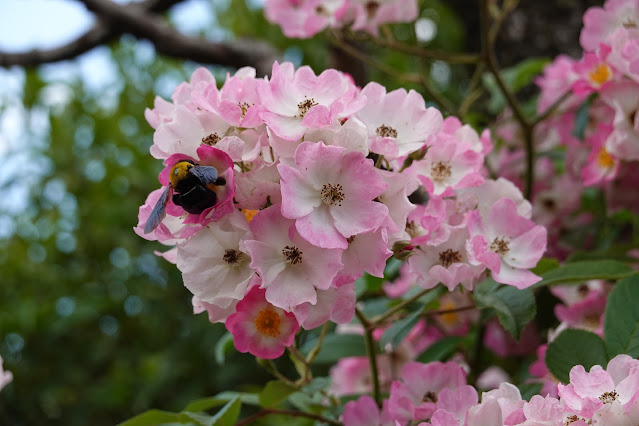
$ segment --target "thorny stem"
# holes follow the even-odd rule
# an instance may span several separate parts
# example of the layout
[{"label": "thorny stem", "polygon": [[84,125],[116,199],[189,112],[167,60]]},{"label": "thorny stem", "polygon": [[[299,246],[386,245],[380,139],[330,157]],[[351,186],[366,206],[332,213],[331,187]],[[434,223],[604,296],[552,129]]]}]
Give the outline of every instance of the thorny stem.
[{"label": "thorny stem", "polygon": [[373,397],[380,409],[382,405],[380,390],[380,386],[377,366],[376,351],[376,344],[372,336],[373,330],[369,321],[361,311],[357,307],[354,312],[362,324],[364,329],[364,336],[366,351],[369,360],[373,390]]},{"label": "thorny stem", "polygon": [[235,426],[240,426],[253,424],[254,421],[260,418],[270,415],[275,414],[279,414],[294,417],[302,417],[312,419],[324,423],[337,426],[342,426],[342,423],[325,417],[317,414],[309,413],[301,411],[265,408],[258,412],[246,418],[235,423]]}]

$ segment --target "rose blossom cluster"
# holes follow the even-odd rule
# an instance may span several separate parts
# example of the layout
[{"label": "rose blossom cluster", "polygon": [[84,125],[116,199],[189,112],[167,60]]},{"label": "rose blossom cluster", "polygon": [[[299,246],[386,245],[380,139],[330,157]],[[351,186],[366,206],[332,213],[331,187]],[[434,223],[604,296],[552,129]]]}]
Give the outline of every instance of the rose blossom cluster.
[{"label": "rose blossom cluster", "polygon": [[418,6],[416,0],[266,0],[264,7],[265,16],[271,22],[280,26],[284,34],[290,38],[309,38],[327,28],[342,28],[348,26],[355,31],[364,31],[376,36],[381,25],[389,23],[404,22],[410,22],[416,19],[418,15]]},{"label": "rose blossom cluster", "polygon": [[599,365],[593,366],[588,373],[580,364],[570,370],[570,383],[566,385],[558,384],[558,397],[535,395],[529,401],[523,400],[518,388],[509,383],[503,383],[496,389],[483,393],[480,404],[476,389],[467,384],[465,370],[455,362],[422,364],[415,362],[407,363],[402,369],[400,379],[392,383],[389,398],[383,402],[381,411],[370,396],[363,396],[346,404],[343,416],[345,426],[392,426],[412,424],[423,426],[503,426],[518,425],[537,426],[636,425],[639,421],[639,361],[627,355],[618,355],[609,362],[605,370]]},{"label": "rose blossom cluster", "polygon": [[[535,181],[532,190],[534,221],[549,228],[549,252],[550,256],[565,257],[573,248],[560,241],[560,237],[591,222],[592,217],[585,214],[573,215],[578,212],[584,187],[595,186],[602,189],[610,212],[623,207],[639,213],[639,194],[635,189],[639,184],[639,63],[639,9],[635,0],[608,0],[603,7],[591,7],[583,17],[584,24],[580,39],[584,52],[582,58],[577,60],[560,54],[536,81],[541,90],[538,105],[538,114],[544,114],[556,106],[556,111],[548,118],[535,127],[534,139],[536,143]],[[495,133],[507,143],[489,159],[494,170],[500,170],[500,174],[522,188],[525,171],[525,157],[523,139],[516,124],[511,119],[509,124],[500,126]],[[555,155],[562,155],[561,165],[553,159]]]},{"label": "rose blossom cluster", "polygon": [[[165,163],[159,178],[162,187],[150,194],[140,210],[137,234],[175,247],[162,255],[175,263],[182,273],[185,286],[193,293],[196,312],[207,311],[212,322],[226,322],[238,349],[267,359],[280,356],[299,328],[312,329],[329,320],[341,324],[352,321],[355,302],[354,282],[365,273],[382,278],[387,260],[394,254],[408,260],[408,273],[421,288],[429,289],[441,282],[451,291],[460,285],[469,290],[490,271],[494,280],[524,289],[541,279],[528,270],[536,265],[546,248],[546,229],[530,220],[531,206],[513,184],[504,179],[485,179],[484,156],[492,147],[488,131],[480,135],[454,117],[443,118],[438,110],[427,106],[418,93],[401,89],[390,92],[375,82],[359,90],[347,75],[332,69],[317,75],[307,66],[296,70],[291,63],[275,63],[270,78],[256,79],[254,69],[246,68],[227,78],[220,90],[210,72],[201,68],[175,90],[171,102],[156,98],[154,109],[146,111],[146,119],[155,129],[151,154]],[[166,201],[166,215],[156,228],[144,230],[152,211],[179,171],[173,166],[186,160],[195,165],[214,167],[221,182],[198,190],[215,192],[214,204],[198,213],[189,213],[170,196]],[[421,190],[428,200],[423,204],[413,204],[408,196]]]}]

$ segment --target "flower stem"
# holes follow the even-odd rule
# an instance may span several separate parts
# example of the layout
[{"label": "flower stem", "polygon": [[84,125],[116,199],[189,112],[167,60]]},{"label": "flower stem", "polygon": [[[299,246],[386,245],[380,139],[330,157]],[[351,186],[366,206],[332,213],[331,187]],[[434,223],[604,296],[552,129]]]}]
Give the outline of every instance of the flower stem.
[{"label": "flower stem", "polygon": [[378,372],[376,354],[376,344],[372,336],[373,330],[369,321],[361,311],[357,307],[354,312],[362,324],[364,329],[364,336],[366,351],[369,361],[371,373],[371,379],[373,387],[373,397],[380,409],[382,405]]}]

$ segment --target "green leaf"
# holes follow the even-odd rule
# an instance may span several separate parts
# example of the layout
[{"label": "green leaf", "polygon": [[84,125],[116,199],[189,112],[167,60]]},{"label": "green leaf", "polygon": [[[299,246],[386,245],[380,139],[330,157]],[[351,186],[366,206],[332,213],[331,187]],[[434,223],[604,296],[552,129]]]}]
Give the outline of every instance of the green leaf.
[{"label": "green leaf", "polygon": [[570,370],[577,365],[583,365],[587,372],[592,366],[597,365],[606,366],[608,359],[604,342],[599,336],[588,331],[577,329],[566,329],[556,339],[549,343],[546,353],[545,360],[547,366],[551,373],[558,379],[564,383],[568,383]]},{"label": "green leaf", "polygon": [[496,311],[499,321],[506,330],[518,340],[523,329],[534,317],[536,312],[536,305],[533,292],[529,289],[520,290],[512,286],[500,286],[493,279],[488,279],[483,282],[475,289],[474,296],[477,306],[481,309],[491,308]]},{"label": "green leaf", "polygon": [[234,425],[239,416],[241,408],[242,403],[239,396],[230,401],[211,418],[212,425],[221,426],[230,426]]},{"label": "green leaf", "polygon": [[234,347],[233,342],[233,337],[231,333],[227,332],[217,341],[215,346],[214,353],[216,362],[220,365],[223,365],[225,360],[226,354]]},{"label": "green leaf", "polygon": [[461,337],[453,336],[446,337],[438,341],[433,344],[417,358],[417,361],[425,363],[436,361],[443,361],[453,354],[460,343],[463,339]]},{"label": "green leaf", "polygon": [[589,120],[589,113],[590,107],[593,101],[597,94],[592,94],[581,104],[577,110],[575,117],[575,125],[572,134],[573,136],[582,141],[583,141],[585,137],[585,133]]},{"label": "green leaf", "polygon": [[180,422],[184,424],[192,424],[194,423],[200,426],[213,426],[214,422],[213,417],[209,415],[204,414],[195,412],[189,412],[187,411],[180,414]]},{"label": "green leaf", "polygon": [[[351,334],[328,334],[324,339],[321,349],[314,362],[317,363],[333,363],[344,357],[359,356],[366,356],[363,336]],[[315,345],[316,341],[308,341],[302,348],[302,353],[307,354]]]},{"label": "green leaf", "polygon": [[588,280],[597,279],[615,280],[626,277],[633,272],[632,268],[625,263],[613,260],[608,259],[604,260],[582,261],[577,262],[567,263],[542,275],[542,280],[533,286],[538,287],[546,285],[552,285],[571,282],[580,283]]},{"label": "green leaf", "polygon": [[384,332],[380,340],[380,347],[384,349],[390,344],[393,349],[402,341],[417,322],[422,311],[422,309],[418,309],[408,316],[396,322]]},{"label": "green leaf", "polygon": [[217,396],[213,396],[215,397],[204,398],[192,401],[183,409],[183,412],[204,412],[210,409],[224,404],[230,400],[227,398],[221,398]]},{"label": "green leaf", "polygon": [[259,395],[259,401],[261,406],[266,407],[272,407],[277,405],[283,401],[286,400],[289,395],[297,391],[298,389],[284,382],[277,380],[273,380],[268,382]]},{"label": "green leaf", "polygon": [[539,394],[543,386],[543,383],[521,383],[518,387],[520,391],[523,400],[529,401],[532,397]]},{"label": "green leaf", "polygon": [[120,424],[120,426],[138,426],[157,425],[165,423],[178,422],[179,420],[180,414],[178,413],[169,412],[155,409],[152,409],[130,419]]},{"label": "green leaf", "polygon": [[535,268],[531,269],[533,273],[540,276],[547,273],[552,270],[557,268],[561,265],[558,260],[553,258],[547,258],[543,257],[545,258],[540,259]]},{"label": "green leaf", "polygon": [[635,274],[618,282],[614,287],[608,297],[606,305],[604,324],[604,335],[608,356],[611,358],[619,354],[627,354],[635,358],[639,357],[639,309],[637,305],[639,300],[639,274]]}]

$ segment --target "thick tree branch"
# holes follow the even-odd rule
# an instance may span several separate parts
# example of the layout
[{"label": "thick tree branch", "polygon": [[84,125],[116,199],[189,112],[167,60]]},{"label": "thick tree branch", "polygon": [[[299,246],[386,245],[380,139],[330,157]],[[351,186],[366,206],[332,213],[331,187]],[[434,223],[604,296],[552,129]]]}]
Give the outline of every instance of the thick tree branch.
[{"label": "thick tree branch", "polygon": [[[98,19],[94,25],[85,33],[76,39],[65,45],[55,48],[47,50],[39,50],[37,49],[21,53],[12,53],[0,52],[0,67],[6,67],[16,65],[28,67],[33,67],[38,65],[72,59],[100,45],[108,43],[124,33],[121,28],[109,26],[105,21]],[[166,11],[174,5],[184,0],[147,0],[135,5],[138,9],[155,13],[162,13]]]},{"label": "thick tree branch", "polygon": [[164,11],[182,0],[151,0],[138,4],[119,5],[108,0],[80,0],[88,9],[97,15],[98,21],[87,33],[67,45],[51,50],[37,50],[16,54],[0,53],[0,66],[7,67],[13,65],[31,66],[73,58],[99,45],[107,43],[125,33],[131,34],[138,38],[146,39],[152,42],[159,53],[179,58],[237,68],[249,65],[255,67],[260,75],[268,74],[273,62],[278,56],[274,48],[262,41],[253,41],[238,40],[230,42],[213,42],[205,39],[187,36],[174,29],[157,14]]}]

